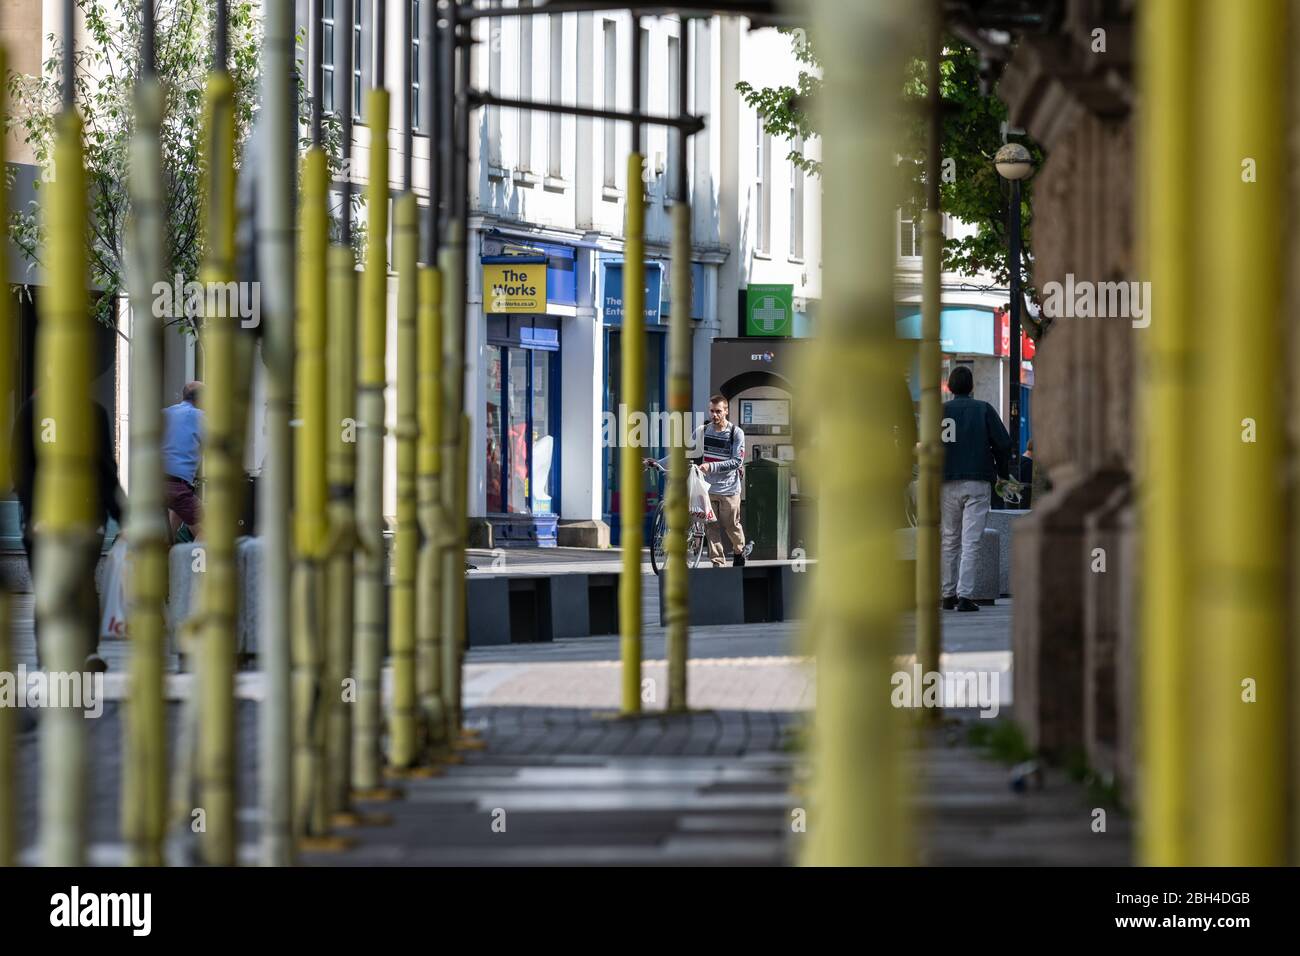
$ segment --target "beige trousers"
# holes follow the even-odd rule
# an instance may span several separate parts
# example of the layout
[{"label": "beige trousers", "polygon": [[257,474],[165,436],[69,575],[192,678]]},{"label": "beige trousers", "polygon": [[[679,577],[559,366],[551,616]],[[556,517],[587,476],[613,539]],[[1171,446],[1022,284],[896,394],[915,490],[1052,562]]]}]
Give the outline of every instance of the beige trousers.
[{"label": "beige trousers", "polygon": [[714,566],[722,566],[725,561],[724,547],[722,540],[723,534],[730,541],[733,553],[743,554],[745,546],[744,536],[739,519],[741,496],[737,494],[727,496],[710,495],[710,503],[717,520],[706,525],[711,561]]}]

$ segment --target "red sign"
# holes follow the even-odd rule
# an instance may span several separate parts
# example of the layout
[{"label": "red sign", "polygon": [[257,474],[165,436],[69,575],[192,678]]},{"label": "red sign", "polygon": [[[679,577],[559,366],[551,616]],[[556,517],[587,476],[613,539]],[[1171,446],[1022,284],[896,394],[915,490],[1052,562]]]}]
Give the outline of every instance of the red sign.
[{"label": "red sign", "polygon": [[[1009,356],[1010,347],[1010,319],[1009,310],[995,310],[999,325],[999,336],[997,344],[997,354],[1001,356]],[[1021,333],[1021,361],[1027,361],[1033,358],[1036,350],[1034,342],[1022,328]]]}]

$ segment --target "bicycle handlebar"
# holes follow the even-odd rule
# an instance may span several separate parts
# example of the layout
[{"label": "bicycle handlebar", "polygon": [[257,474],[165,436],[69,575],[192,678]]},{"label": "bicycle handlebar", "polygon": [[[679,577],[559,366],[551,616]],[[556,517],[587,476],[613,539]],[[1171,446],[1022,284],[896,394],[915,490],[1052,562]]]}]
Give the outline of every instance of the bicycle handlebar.
[{"label": "bicycle handlebar", "polygon": [[[643,470],[655,469],[665,474],[668,474],[668,469],[657,461],[653,460],[650,460]],[[699,462],[689,462],[692,469],[699,468]]]}]

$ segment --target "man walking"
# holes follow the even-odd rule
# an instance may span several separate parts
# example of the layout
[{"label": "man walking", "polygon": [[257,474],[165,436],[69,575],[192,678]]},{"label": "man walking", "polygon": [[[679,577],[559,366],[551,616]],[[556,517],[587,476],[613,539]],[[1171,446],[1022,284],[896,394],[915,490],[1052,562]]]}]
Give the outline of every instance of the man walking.
[{"label": "man walking", "polygon": [[975,562],[987,521],[993,481],[1008,476],[1011,439],[991,404],[973,398],[973,376],[969,366],[957,365],[948,378],[948,388],[954,397],[944,404],[940,434],[946,445],[941,503],[942,519],[942,605],[946,610],[978,611],[980,606],[972,600],[975,584]]},{"label": "man walking", "polygon": [[163,431],[161,454],[164,473],[164,495],[166,505],[172,515],[172,533],[174,539],[180,520],[186,524],[196,540],[201,536],[201,505],[194,486],[194,482],[199,462],[204,419],[204,413],[198,406],[202,383],[194,380],[183,387],[182,401],[163,410]]},{"label": "man walking", "polygon": [[[746,549],[744,535],[739,518],[745,442],[743,429],[728,421],[729,401],[720,394],[711,397],[709,411],[710,421],[696,429],[691,440],[691,458],[702,453],[703,460],[700,469],[709,485],[710,505],[717,520],[706,525],[712,566],[721,567],[726,562],[722,536],[726,536],[732,547],[733,566],[744,566]],[[668,460],[666,456],[658,463],[665,466]],[[644,464],[650,465],[653,459],[644,459]]]}]

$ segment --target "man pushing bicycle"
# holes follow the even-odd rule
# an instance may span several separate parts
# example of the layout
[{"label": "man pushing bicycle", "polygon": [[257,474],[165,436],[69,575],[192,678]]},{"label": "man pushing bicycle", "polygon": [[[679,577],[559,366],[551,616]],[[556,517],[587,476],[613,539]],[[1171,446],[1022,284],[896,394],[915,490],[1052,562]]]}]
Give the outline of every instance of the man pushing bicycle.
[{"label": "man pushing bicycle", "polygon": [[[728,421],[729,401],[721,395],[713,395],[710,400],[710,421],[696,429],[691,440],[692,458],[702,454],[703,461],[699,467],[709,485],[710,504],[717,520],[706,525],[711,561],[714,567],[724,566],[725,556],[722,538],[724,534],[730,542],[733,555],[733,566],[744,566],[746,550],[744,535],[739,518],[745,447],[743,429]],[[644,458],[643,464],[664,466],[667,461],[666,457],[658,461]]]}]

